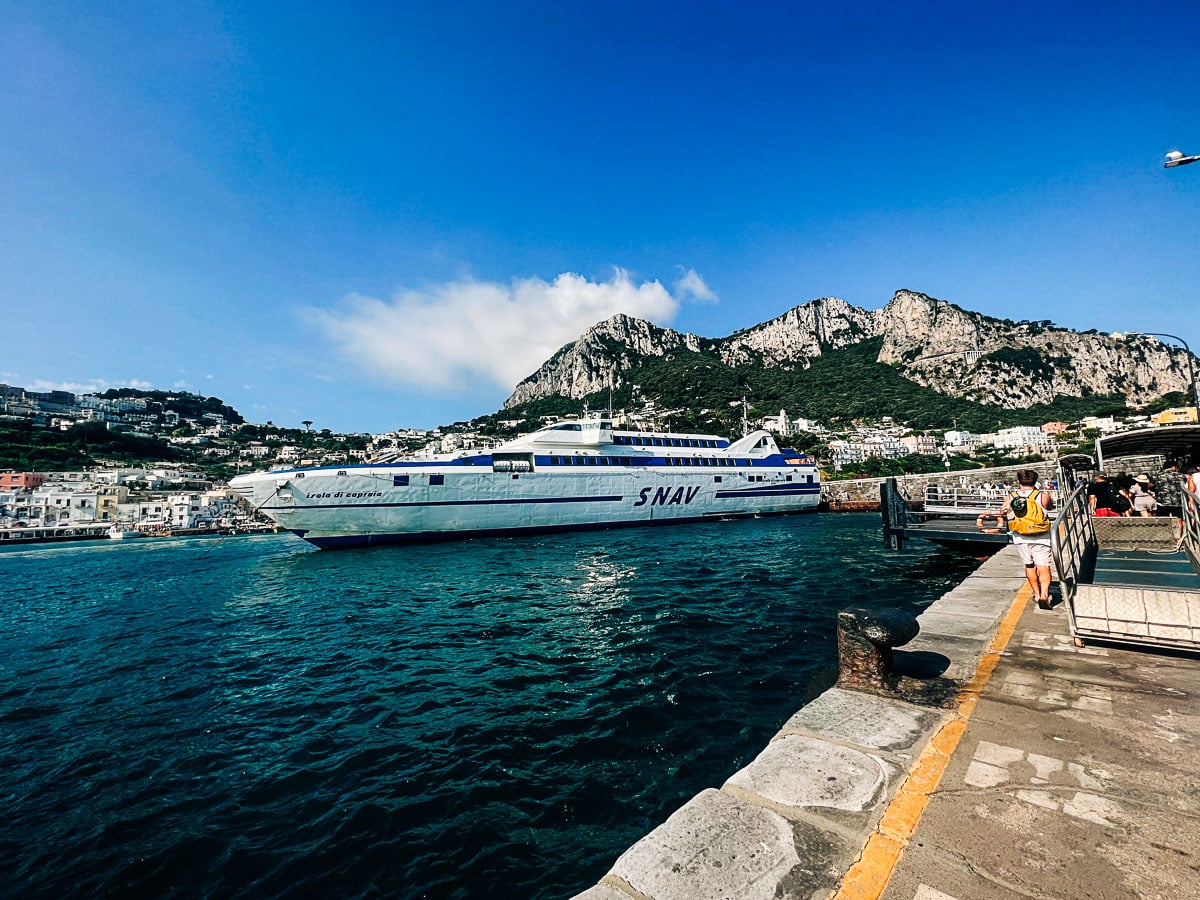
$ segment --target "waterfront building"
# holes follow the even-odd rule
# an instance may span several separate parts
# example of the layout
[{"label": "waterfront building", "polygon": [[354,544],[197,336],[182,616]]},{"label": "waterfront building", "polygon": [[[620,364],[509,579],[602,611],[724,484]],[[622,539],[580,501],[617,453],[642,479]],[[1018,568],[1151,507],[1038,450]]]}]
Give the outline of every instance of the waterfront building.
[{"label": "waterfront building", "polygon": [[84,524],[96,521],[97,492],[44,485],[35,491],[17,498],[17,505],[22,508],[17,513],[17,517],[44,526]]},{"label": "waterfront building", "polygon": [[236,510],[236,505],[226,490],[215,490],[202,493],[177,493],[168,495],[165,499],[164,519],[172,527],[185,529],[214,527],[220,519],[233,514]]},{"label": "waterfront building", "polygon": [[133,499],[118,504],[118,521],[143,524],[151,526],[166,526],[169,506],[165,498],[159,497]]},{"label": "waterfront building", "polygon": [[118,520],[119,504],[128,500],[128,488],[121,486],[110,486],[97,488],[96,505],[96,521],[105,522],[114,522]]}]

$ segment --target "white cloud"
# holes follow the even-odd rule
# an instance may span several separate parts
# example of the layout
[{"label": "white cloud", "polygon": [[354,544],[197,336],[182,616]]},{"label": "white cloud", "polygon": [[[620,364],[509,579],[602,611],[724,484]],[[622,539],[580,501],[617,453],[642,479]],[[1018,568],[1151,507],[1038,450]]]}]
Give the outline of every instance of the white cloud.
[{"label": "white cloud", "polygon": [[[346,297],[336,310],[308,309],[303,312],[339,349],[345,358],[375,377],[410,386],[446,390],[462,389],[481,377],[509,390],[561,347],[576,338],[590,326],[619,312],[665,324],[678,310],[677,301],[658,280],[635,284],[625,270],[616,269],[610,281],[594,282],[574,273],[563,273],[550,282],[534,278],[503,284],[463,280],[398,294],[388,301],[359,295]],[[698,275],[694,280],[707,291]]]},{"label": "white cloud", "polygon": [[173,388],[181,390],[192,390],[193,386],[188,382],[183,380],[179,380],[173,383]]},{"label": "white cloud", "polygon": [[717,296],[694,269],[688,269],[684,271],[682,265],[678,268],[685,273],[673,285],[676,297],[683,299],[691,299],[697,302],[708,303],[717,303],[719,298]]}]

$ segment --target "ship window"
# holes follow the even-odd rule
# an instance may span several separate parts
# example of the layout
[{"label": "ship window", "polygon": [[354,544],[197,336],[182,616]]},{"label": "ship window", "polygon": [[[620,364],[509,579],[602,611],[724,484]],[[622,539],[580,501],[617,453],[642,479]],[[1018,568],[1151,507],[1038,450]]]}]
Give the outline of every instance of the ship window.
[{"label": "ship window", "polygon": [[444,474],[431,474],[429,477],[429,484],[432,486],[444,485]]},{"label": "ship window", "polygon": [[597,461],[595,457],[586,457],[586,465],[595,465]]},{"label": "ship window", "polygon": [[719,475],[715,475],[717,476],[714,476],[714,482],[717,483],[721,483],[723,480],[723,476]]},{"label": "ship window", "polygon": [[406,475],[397,475],[393,476],[393,486],[409,486],[409,475],[405,474]]},{"label": "ship window", "polygon": [[793,481],[793,476],[789,474],[789,475],[786,476],[786,481],[790,482]]},{"label": "ship window", "polygon": [[518,474],[514,474],[511,476],[513,480],[518,480],[520,476]]},{"label": "ship window", "polygon": [[551,430],[558,431],[581,431],[582,429],[581,425],[577,423],[571,423],[567,424],[555,425]]}]

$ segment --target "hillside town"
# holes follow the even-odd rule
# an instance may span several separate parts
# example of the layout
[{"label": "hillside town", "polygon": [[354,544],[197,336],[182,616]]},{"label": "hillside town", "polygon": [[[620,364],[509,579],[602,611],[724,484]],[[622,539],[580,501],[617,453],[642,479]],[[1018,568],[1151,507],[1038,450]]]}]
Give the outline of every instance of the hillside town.
[{"label": "hillside town", "polygon": [[[0,421],[27,422],[36,428],[67,431],[83,423],[102,423],[105,429],[162,441],[166,446],[194,450],[192,459],[229,461],[234,472],[277,467],[308,467],[485,449],[496,440],[467,423],[431,430],[399,429],[377,434],[340,435],[310,430],[311,422],[302,423],[304,430],[245,424],[240,415],[217,400],[184,394],[155,397],[38,392],[0,384]],[[264,528],[248,508],[240,507],[224,480],[202,465],[162,461],[135,465],[105,465],[69,471],[7,471],[0,473],[0,529],[69,529],[110,525],[129,526],[150,534]],[[1197,422],[1197,409],[1184,406],[1149,415],[1089,417],[1070,423],[1057,421],[1002,429],[984,435],[953,428],[940,432],[917,432],[889,420],[836,427],[786,412],[748,419],[747,427],[762,428],[784,438],[804,437],[814,447],[828,478],[836,478],[844,470],[873,459],[898,460],[912,456],[939,458],[948,469],[952,458],[968,459],[981,452],[1002,452],[1011,457],[1054,458],[1061,446],[1127,428]],[[659,410],[651,400],[638,414],[622,415],[626,428],[655,431],[679,411]],[[500,422],[510,428],[519,422]]]}]

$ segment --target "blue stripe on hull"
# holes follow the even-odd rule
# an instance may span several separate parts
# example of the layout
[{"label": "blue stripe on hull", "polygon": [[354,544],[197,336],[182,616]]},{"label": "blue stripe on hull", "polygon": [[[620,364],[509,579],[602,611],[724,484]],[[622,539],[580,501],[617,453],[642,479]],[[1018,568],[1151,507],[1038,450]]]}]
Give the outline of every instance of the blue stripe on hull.
[{"label": "blue stripe on hull", "polygon": [[711,512],[698,516],[657,520],[522,527],[513,528],[446,531],[410,533],[391,533],[313,537],[305,530],[293,530],[294,534],[321,549],[338,549],[382,545],[424,544],[466,539],[523,536],[579,531],[607,530],[617,528],[690,524],[725,519],[783,515],[792,515],[816,512],[816,505],[806,510],[735,512]]},{"label": "blue stripe on hull", "polygon": [[734,499],[746,497],[768,497],[783,496],[816,495],[820,493],[820,485],[812,485],[782,488],[765,487],[731,490],[717,490],[714,495],[717,499]]},{"label": "blue stripe on hull", "polygon": [[290,505],[263,506],[258,508],[265,511],[303,509],[353,509],[470,506],[575,503],[608,502],[620,502],[625,498],[621,495],[602,495],[587,497],[516,498],[468,500],[363,503],[305,504],[301,507]]}]

